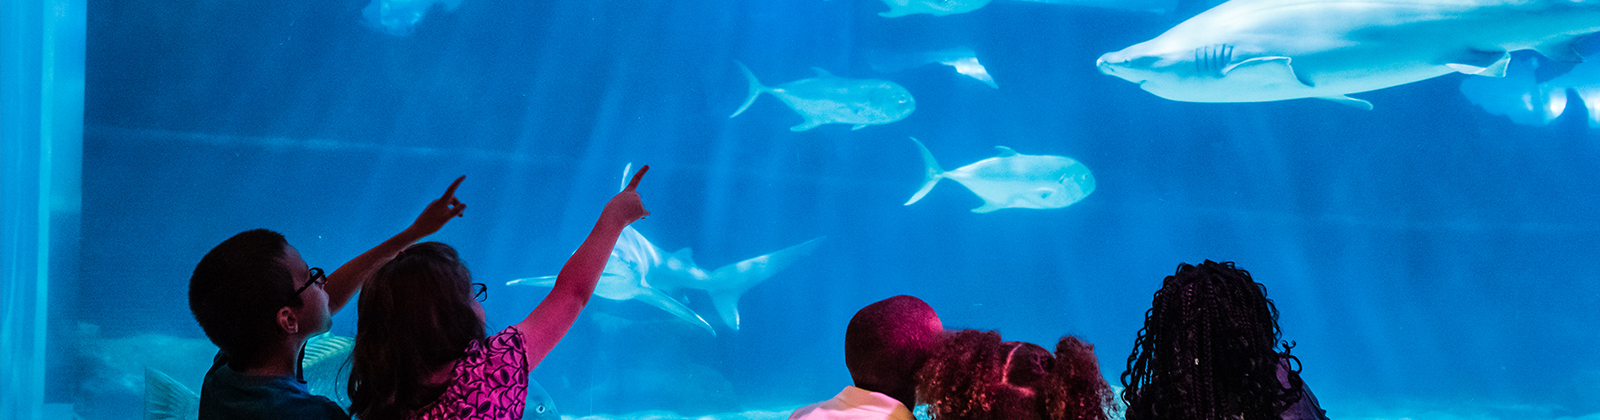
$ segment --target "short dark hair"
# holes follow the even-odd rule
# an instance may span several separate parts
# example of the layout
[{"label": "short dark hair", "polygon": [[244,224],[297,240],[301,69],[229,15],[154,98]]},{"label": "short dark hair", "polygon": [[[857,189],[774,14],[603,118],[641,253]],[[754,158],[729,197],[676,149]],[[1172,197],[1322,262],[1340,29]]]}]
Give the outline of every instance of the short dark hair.
[{"label": "short dark hair", "polygon": [[912,385],[918,372],[937,348],[943,333],[942,328],[933,328],[937,315],[929,305],[916,297],[900,295],[870,304],[857,312],[848,324],[845,339],[845,362],[857,387],[876,392],[887,392],[895,388]]},{"label": "short dark hair", "polygon": [[1294,343],[1281,341],[1283,352],[1276,351],[1281,334],[1277,310],[1262,284],[1254,281],[1248,272],[1230,262],[1205,261],[1198,265],[1180,264],[1175,274],[1165,278],[1161,289],[1156,292],[1121,378],[1127,420],[1183,418],[1193,420],[1244,418],[1249,419],[1276,418],[1299,399],[1303,385],[1297,370],[1289,370],[1287,388],[1277,377],[1278,364],[1299,361],[1289,353]]},{"label": "short dark hair", "polygon": [[284,306],[299,307],[303,302],[294,293],[293,279],[283,261],[288,243],[282,234],[264,229],[256,229],[237,234],[214,247],[197,264],[190,279],[188,293],[191,312],[210,340],[236,360],[248,365],[261,356],[272,342],[283,336],[276,323],[275,312]]}]

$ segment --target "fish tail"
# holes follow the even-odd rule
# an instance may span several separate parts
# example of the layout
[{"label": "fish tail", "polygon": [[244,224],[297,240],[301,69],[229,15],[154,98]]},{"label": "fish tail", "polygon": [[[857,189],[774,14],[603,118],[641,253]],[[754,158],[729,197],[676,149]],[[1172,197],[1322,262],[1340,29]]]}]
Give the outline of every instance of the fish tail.
[{"label": "fish tail", "polygon": [[913,137],[911,139],[918,147],[925,165],[925,181],[921,188],[903,205],[909,205],[918,201],[922,198],[936,185],[938,181],[944,177],[944,171],[940,167],[928,149],[918,140]]},{"label": "fish tail", "polygon": [[768,88],[761,84],[759,81],[747,67],[736,60],[735,63],[743,73],[747,80],[749,85],[749,92],[748,96],[742,105],[729,118],[735,117],[745,111],[758,98],[760,94],[768,89]]}]

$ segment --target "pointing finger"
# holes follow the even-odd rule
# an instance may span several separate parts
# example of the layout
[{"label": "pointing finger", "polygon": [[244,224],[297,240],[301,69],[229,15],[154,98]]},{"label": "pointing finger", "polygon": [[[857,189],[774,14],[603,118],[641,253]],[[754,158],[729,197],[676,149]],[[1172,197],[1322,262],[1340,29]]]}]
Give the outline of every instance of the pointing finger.
[{"label": "pointing finger", "polygon": [[628,186],[623,191],[631,191],[635,190],[643,175],[648,171],[649,167],[648,165],[643,165],[639,171],[635,173]]},{"label": "pointing finger", "polygon": [[449,200],[453,198],[453,194],[454,192],[464,179],[465,175],[457,178],[447,190],[441,198],[441,200]]}]

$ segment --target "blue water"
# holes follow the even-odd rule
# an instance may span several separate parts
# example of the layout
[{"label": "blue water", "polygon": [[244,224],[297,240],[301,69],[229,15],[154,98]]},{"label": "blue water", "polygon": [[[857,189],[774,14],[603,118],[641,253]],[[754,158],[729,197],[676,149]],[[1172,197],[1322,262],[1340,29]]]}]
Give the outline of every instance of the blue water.
[{"label": "blue water", "polygon": [[[718,328],[716,337],[645,304],[594,299],[576,327],[533,374],[569,417],[661,410],[690,415],[790,408],[830,397],[850,381],[841,359],[844,325],[860,306],[899,293],[928,300],[949,328],[998,329],[1009,339],[1046,343],[1072,333],[1096,345],[1104,375],[1115,385],[1153,292],[1180,261],[1234,260],[1267,287],[1322,406],[1335,418],[1556,419],[1600,414],[1600,283],[1594,269],[1600,243],[1600,134],[1587,128],[1581,101],[1548,127],[1523,126],[1485,112],[1458,93],[1459,74],[1362,94],[1376,109],[1368,112],[1323,101],[1209,104],[1170,102],[1095,70],[1094,58],[1155,36],[1188,16],[1006,1],[961,16],[880,18],[877,1],[466,1],[454,13],[435,9],[404,38],[362,25],[363,2],[89,2],[81,268],[51,296],[55,350],[46,401],[74,403],[84,418],[134,418],[141,406],[138,384],[106,385],[111,371],[151,360],[196,387],[208,355],[184,299],[188,274],[206,250],[238,231],[263,227],[283,232],[311,265],[331,269],[400,230],[457,175],[467,214],[431,238],[457,246],[478,280],[492,285],[487,308],[491,331],[521,320],[546,290],[503,286],[506,279],[553,274],[586,234],[629,163],[652,165],[639,190],[652,216],[633,225],[663,250],[691,249],[702,267],[717,267],[824,236],[818,251],[743,296],[741,331],[722,327],[705,295],[691,293],[687,304]],[[911,136],[922,140],[947,170],[995,155],[994,146],[1076,159],[1091,168],[1099,186],[1087,199],[1065,208],[970,213],[983,202],[955,182],[944,181],[914,206],[902,205],[922,183],[923,169]],[[801,118],[767,94],[732,120],[747,91],[735,59],[771,85],[812,76],[813,65],[844,77],[892,79],[916,95],[917,111],[902,121],[852,131],[843,124],[790,133]],[[970,46],[1001,87],[995,90],[938,64],[879,74],[869,64],[877,55]],[[184,349],[95,345],[155,338],[187,339]],[[353,307],[338,317],[335,334],[354,335]]]}]

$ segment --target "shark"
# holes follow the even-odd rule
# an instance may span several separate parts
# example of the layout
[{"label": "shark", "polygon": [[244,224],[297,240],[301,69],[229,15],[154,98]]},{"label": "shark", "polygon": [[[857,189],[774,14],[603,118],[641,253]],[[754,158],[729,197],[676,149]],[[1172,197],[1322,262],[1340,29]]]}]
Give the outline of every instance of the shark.
[{"label": "shark", "polygon": [[1315,97],[1370,111],[1372,103],[1346,95],[1377,90],[1454,73],[1496,77],[1503,76],[1512,51],[1533,49],[1552,59],[1573,62],[1580,60],[1572,45],[1582,35],[1600,31],[1600,0],[1231,0],[1182,22],[1155,38],[1100,57],[1096,64],[1102,73],[1139,84],[1140,88],[1165,99],[1189,102],[1265,102]]},{"label": "shark", "polygon": [[826,124],[851,124],[854,131],[868,126],[886,124],[901,120],[913,113],[916,107],[914,98],[905,88],[891,81],[878,79],[853,79],[836,76],[824,69],[813,67],[814,77],[789,82],[773,87],[764,86],[749,69],[741,63],[735,62],[748,81],[749,93],[745,101],[729,118],[734,118],[747,110],[762,93],[770,93],[803,117],[806,121],[789,129],[795,132],[805,131]]},{"label": "shark", "polygon": [[[703,329],[715,337],[716,331],[709,322],[672,296],[685,289],[702,290],[708,294],[723,324],[734,331],[740,330],[741,324],[737,304],[744,293],[811,253],[824,238],[817,238],[773,252],[708,271],[696,265],[689,247],[669,253],[656,246],[631,226],[623,229],[596,288],[595,295],[612,300],[637,300],[656,307]],[[553,287],[556,275],[508,280],[508,286]]]},{"label": "shark", "polygon": [[983,206],[970,210],[975,213],[987,213],[1006,208],[1023,208],[1044,209],[1065,207],[1082,200],[1096,189],[1095,178],[1086,166],[1068,157],[1048,155],[1024,155],[1004,146],[996,146],[998,155],[949,171],[942,170],[929,150],[918,139],[910,138],[918,147],[925,165],[926,180],[922,186],[904,205],[908,206],[920,200],[942,179],[952,179],[966,187],[985,201]]},{"label": "shark", "polygon": [[1538,81],[1536,73],[1540,68],[1540,62],[1532,56],[1524,59],[1514,59],[1508,69],[1506,77],[1498,79],[1478,78],[1468,78],[1461,83],[1460,90],[1467,99],[1492,114],[1506,116],[1515,123],[1533,126],[1546,126],[1564,114],[1570,100],[1569,91],[1576,93],[1578,101],[1583,102],[1588,112],[1587,118],[1590,129],[1600,128],[1600,63],[1586,62],[1573,66],[1564,73],[1543,82]]},{"label": "shark", "polygon": [[955,47],[946,49],[911,53],[895,54],[874,54],[871,65],[874,71],[885,73],[902,71],[932,63],[936,63],[948,66],[955,69],[958,73],[979,81],[995,89],[999,88],[997,84],[984,66],[978,61],[975,51],[967,47]]},{"label": "shark", "polygon": [[369,28],[394,36],[407,36],[413,33],[415,27],[436,5],[440,5],[447,11],[455,11],[460,5],[463,0],[372,0],[362,11],[364,22]]},{"label": "shark", "polygon": [[[349,407],[351,403],[346,392],[350,372],[348,362],[354,343],[353,338],[334,335],[330,332],[315,336],[308,340],[301,363],[308,389],[312,394],[326,397],[342,407]],[[182,382],[155,367],[144,366],[145,420],[198,420],[199,394]],[[550,395],[540,384],[530,379],[525,408],[524,418],[539,420],[560,420],[560,416]],[[206,365],[209,361],[194,361]]]}]

